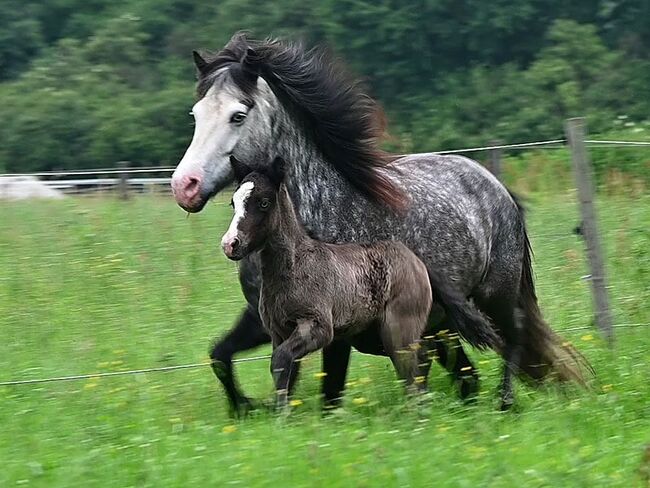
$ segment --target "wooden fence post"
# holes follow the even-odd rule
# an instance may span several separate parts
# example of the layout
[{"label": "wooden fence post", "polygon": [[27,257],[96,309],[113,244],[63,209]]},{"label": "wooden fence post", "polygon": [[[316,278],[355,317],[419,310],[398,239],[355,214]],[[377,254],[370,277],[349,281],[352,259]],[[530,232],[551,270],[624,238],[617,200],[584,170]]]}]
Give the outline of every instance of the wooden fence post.
[{"label": "wooden fence post", "polygon": [[129,197],[128,192],[128,174],[126,171],[129,166],[129,162],[125,161],[121,161],[117,163],[118,168],[122,171],[119,174],[119,179],[118,190],[119,198],[126,201]]},{"label": "wooden fence post", "polygon": [[595,323],[611,347],[614,339],[611,312],[609,308],[609,303],[601,244],[597,226],[596,214],[593,202],[594,194],[593,172],[590,159],[584,142],[585,138],[585,118],[573,118],[566,121],[565,131],[571,151],[574,173],[578,190],[582,219],[582,229],[587,251],[591,275],[591,282],[593,298],[595,306]]},{"label": "wooden fence post", "polygon": [[[500,148],[489,149],[489,164],[488,168],[497,179],[501,179],[501,156],[502,152]],[[497,140],[493,140],[489,142],[491,146],[496,146],[501,145],[501,141]]]}]

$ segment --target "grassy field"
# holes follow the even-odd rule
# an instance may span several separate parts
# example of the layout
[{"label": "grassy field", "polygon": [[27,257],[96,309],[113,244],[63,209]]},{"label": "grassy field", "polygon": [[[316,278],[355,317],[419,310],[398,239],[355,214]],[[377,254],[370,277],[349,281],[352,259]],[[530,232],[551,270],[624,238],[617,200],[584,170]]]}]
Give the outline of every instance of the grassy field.
[{"label": "grassy field", "polygon": [[[473,354],[482,374],[482,393],[476,406],[463,406],[440,367],[432,368],[430,401],[423,408],[407,404],[387,360],[353,354],[346,408],[324,419],[318,413],[319,356],[307,358],[296,397],[302,401],[287,420],[263,412],[239,422],[228,418],[224,397],[209,368],[29,386],[0,387],[0,486],[89,487],[168,486],[449,486],[453,487],[644,486],[643,454],[650,442],[650,328],[619,328],[615,349],[609,352],[594,330],[565,331],[564,335],[591,360],[598,375],[591,391],[551,388],[536,391],[519,384],[516,412],[497,413],[495,391],[502,363],[494,354]],[[108,198],[73,198],[58,202],[0,203],[0,381],[206,361],[209,342],[232,325],[242,304],[234,265],[223,256],[218,245],[231,213],[222,200],[188,219],[169,198],[141,197],[124,203]],[[582,244],[571,232],[578,219],[572,192],[551,197],[530,197],[528,203],[539,293],[546,316],[557,330],[590,326],[591,302]],[[650,324],[650,195],[639,198],[603,197],[600,208],[615,319],[620,324]],[[272,389],[266,360],[238,365],[239,380],[251,396],[270,397]]]}]

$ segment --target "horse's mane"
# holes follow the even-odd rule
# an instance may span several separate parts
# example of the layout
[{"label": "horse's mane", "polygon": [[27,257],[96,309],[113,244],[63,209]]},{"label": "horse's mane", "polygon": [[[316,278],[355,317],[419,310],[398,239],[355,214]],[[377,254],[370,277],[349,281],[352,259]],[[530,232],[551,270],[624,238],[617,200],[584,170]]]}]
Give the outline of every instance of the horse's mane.
[{"label": "horse's mane", "polygon": [[406,196],[386,175],[391,156],[377,146],[385,128],[385,120],[381,107],[363,91],[362,87],[322,48],[307,50],[299,43],[270,39],[260,41],[249,39],[243,32],[234,35],[227,45],[209,61],[199,75],[198,91],[200,96],[204,95],[214,81],[214,73],[227,67],[232,78],[239,88],[251,96],[257,84],[251,83],[251,70],[263,77],[283,104],[300,119],[317,146],[331,165],[358,190],[373,200],[394,208],[405,208]]}]

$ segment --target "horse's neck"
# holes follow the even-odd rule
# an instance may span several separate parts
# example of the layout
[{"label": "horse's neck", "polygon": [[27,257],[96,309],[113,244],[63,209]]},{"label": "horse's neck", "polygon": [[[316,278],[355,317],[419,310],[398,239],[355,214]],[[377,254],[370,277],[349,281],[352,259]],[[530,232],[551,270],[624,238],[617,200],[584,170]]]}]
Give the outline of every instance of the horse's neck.
[{"label": "horse's neck", "polygon": [[[363,199],[329,162],[325,160],[323,155],[305,134],[292,125],[291,129],[283,131],[285,135],[279,143],[279,151],[289,163],[287,170],[287,186],[302,221],[309,231],[311,235],[329,240],[336,237],[342,230],[345,223],[345,214],[350,205],[360,204],[359,200]],[[288,125],[293,122],[287,119]]]},{"label": "horse's neck", "polygon": [[263,276],[276,277],[285,275],[294,269],[296,262],[296,255],[299,249],[311,240],[299,220],[292,203],[285,189],[281,188],[278,194],[277,206],[273,211],[270,224],[269,235],[262,251],[262,270]]}]

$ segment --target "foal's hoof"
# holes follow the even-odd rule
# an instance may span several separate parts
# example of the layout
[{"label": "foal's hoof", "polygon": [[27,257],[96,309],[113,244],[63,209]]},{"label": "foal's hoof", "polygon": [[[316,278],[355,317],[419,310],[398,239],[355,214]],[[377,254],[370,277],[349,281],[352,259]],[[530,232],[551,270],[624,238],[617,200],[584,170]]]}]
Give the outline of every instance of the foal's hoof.
[{"label": "foal's hoof", "polygon": [[514,399],[512,396],[502,397],[500,407],[500,411],[505,412],[511,410],[514,404]]},{"label": "foal's hoof", "polygon": [[471,403],[475,402],[478,396],[479,390],[479,381],[478,376],[474,374],[475,375],[468,375],[463,377],[458,380],[460,398],[467,403]]},{"label": "foal's hoof", "polygon": [[342,407],[343,398],[339,397],[329,399],[325,398],[323,401],[322,408],[323,414],[331,413],[337,410]]}]

